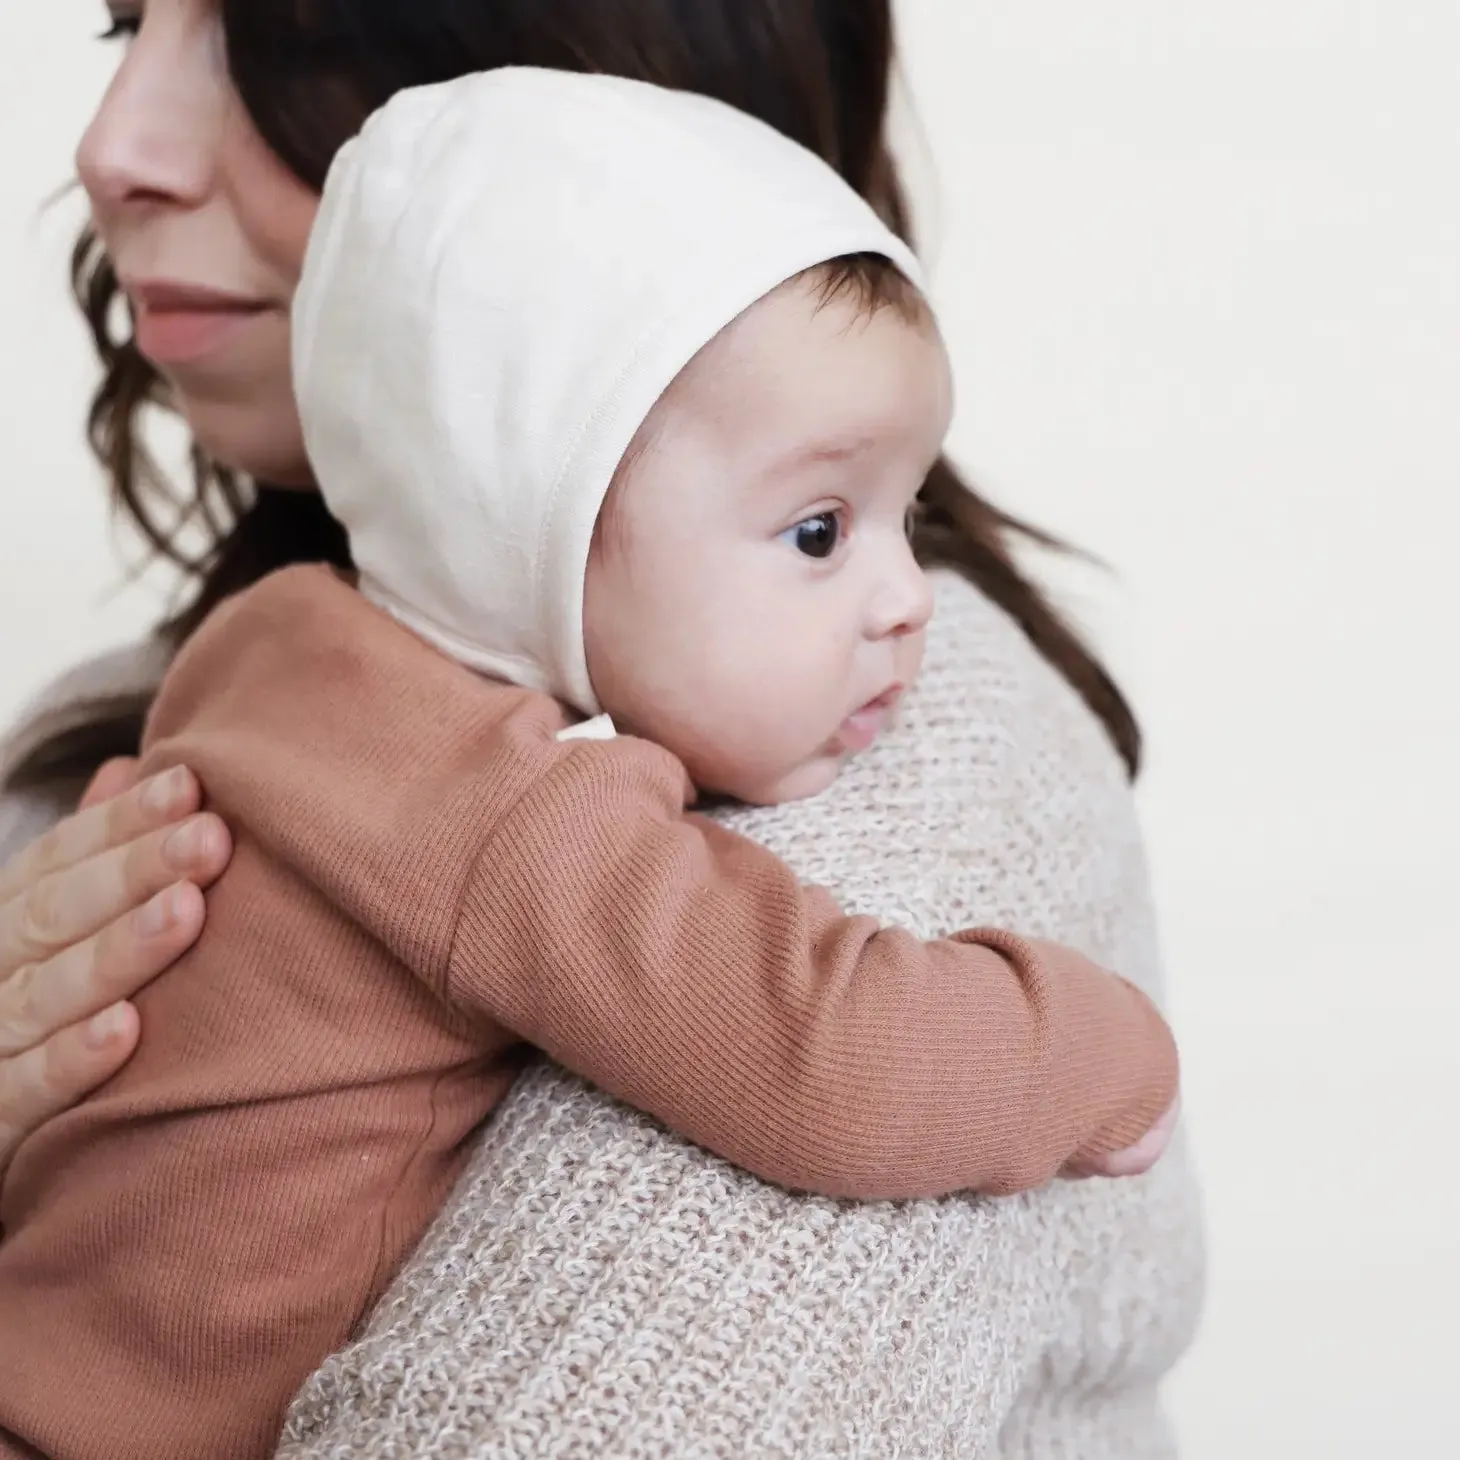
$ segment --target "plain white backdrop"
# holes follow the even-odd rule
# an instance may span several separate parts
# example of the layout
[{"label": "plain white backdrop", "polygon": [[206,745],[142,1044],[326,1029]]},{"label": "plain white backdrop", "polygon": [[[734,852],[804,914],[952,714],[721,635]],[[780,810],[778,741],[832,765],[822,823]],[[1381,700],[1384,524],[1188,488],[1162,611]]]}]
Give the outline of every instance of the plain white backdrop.
[{"label": "plain white backdrop", "polygon": [[[1204,1335],[1171,1390],[1189,1460],[1460,1454],[1460,1407],[1453,1402],[1460,1275],[1452,1136],[1460,1036],[1460,506],[1460,7],[1452,0],[908,0],[902,6],[908,87],[917,115],[902,126],[961,395],[953,452],[1005,506],[1101,554],[1115,574],[1040,562],[1136,695],[1151,741],[1143,794],[1210,1221],[1213,1281]],[[9,0],[0,33],[0,722],[43,680],[99,646],[134,636],[159,613],[161,582],[124,587],[99,480],[79,442],[92,365],[61,284],[76,200],[40,215],[42,199],[70,178],[69,154],[116,56],[90,41],[104,23],[97,0]]]}]

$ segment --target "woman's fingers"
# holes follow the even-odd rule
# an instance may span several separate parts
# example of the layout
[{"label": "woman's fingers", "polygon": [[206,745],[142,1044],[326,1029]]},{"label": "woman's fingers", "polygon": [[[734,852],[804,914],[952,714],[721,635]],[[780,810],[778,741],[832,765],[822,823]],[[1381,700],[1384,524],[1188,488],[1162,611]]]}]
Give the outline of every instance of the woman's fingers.
[{"label": "woman's fingers", "polygon": [[[31,964],[47,965],[57,954],[92,936],[180,880],[206,886],[219,877],[232,852],[227,828],[215,814],[203,813],[103,851],[83,861],[44,873],[0,906],[0,980]],[[77,821],[121,806],[130,796],[77,816]],[[50,975],[45,966],[32,976],[42,981]],[[6,1017],[0,1006],[0,1023]]]},{"label": "woman's fingers", "polygon": [[151,778],[116,798],[92,804],[63,821],[24,850],[0,870],[0,905],[9,902],[44,876],[77,865],[196,812],[201,802],[201,790],[195,776],[180,766]]},{"label": "woman's fingers", "polygon": [[231,838],[218,816],[199,812],[201,789],[191,773],[180,767],[136,785],[136,763],[124,759],[108,763],[92,781],[83,808],[0,870],[0,1170],[26,1135],[39,1124],[70,1107],[117,1071],[135,1050],[140,1025],[129,997],[178,958],[196,939],[204,921],[202,888],[218,878],[232,854]]},{"label": "woman's fingers", "polygon": [[137,1013],[129,1004],[114,1005],[85,1023],[64,1028],[42,1044],[13,1059],[0,1060],[0,1172],[23,1139],[46,1120],[66,1110],[120,1069],[134,1050],[140,1033]]},{"label": "woman's fingers", "polygon": [[181,883],[166,888],[138,910],[109,924],[98,934],[70,946],[45,963],[25,965],[0,984],[0,1062],[36,1048],[58,1031],[79,1024],[127,999],[177,959],[196,940],[205,918],[202,892],[193,884]]},{"label": "woman's fingers", "polygon": [[78,804],[78,809],[83,810],[120,796],[137,785],[139,761],[136,757],[127,756],[109,759],[97,770]]}]

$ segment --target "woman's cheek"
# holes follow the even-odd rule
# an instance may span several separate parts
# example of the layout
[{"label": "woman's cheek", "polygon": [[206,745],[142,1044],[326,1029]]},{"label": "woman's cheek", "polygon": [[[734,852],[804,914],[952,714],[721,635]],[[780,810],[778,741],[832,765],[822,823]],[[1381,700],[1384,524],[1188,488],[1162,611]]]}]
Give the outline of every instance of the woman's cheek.
[{"label": "woman's cheek", "polygon": [[250,250],[288,292],[298,283],[310,234],[320,203],[319,195],[293,174],[259,136],[239,101],[225,152],[225,176],[232,207]]}]

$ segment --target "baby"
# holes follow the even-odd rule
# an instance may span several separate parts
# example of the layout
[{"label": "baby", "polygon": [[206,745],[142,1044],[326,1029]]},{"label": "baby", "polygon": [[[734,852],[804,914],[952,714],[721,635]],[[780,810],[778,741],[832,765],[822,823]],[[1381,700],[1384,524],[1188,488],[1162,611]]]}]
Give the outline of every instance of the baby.
[{"label": "baby", "polygon": [[477,1129],[535,1047],[726,1158],[785,1186],[862,1199],[1019,1190],[1074,1170],[1137,1171],[1158,1154],[1177,1087],[1170,1031],[1140,992],[1072,952],[984,929],[929,943],[843,912],[768,853],[690,809],[707,793],[769,804],[828,791],[845,757],[871,743],[916,675],[931,595],[907,541],[907,519],[949,422],[949,368],[910,253],[830,169],[771,130],[715,102],[607,78],[505,70],[398,96],[332,169],[296,305],[296,387],[319,486],[351,536],[359,589],[321,566],[283,571],[223,606],[177,657],[146,730],[143,774],[187,763],[235,831],[235,853],[198,946],[141,995],[144,1042],[118,1078],[20,1148],[0,1193],[0,1455],[67,1459],[267,1456],[295,1388],[368,1311],[443,1201]]}]

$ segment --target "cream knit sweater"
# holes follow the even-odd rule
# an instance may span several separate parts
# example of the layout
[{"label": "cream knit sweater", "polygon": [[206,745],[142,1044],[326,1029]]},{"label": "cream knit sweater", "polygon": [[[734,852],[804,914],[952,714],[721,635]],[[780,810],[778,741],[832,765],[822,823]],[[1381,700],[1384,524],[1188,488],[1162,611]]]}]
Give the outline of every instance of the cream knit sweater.
[{"label": "cream knit sweater", "polygon": [[[504,1460],[508,1457],[851,1460],[1138,1460],[1175,1454],[1156,1388],[1189,1341],[1199,1312],[1203,1264],[1198,1198],[1181,1140],[1147,1179],[1064,1184],[1022,1198],[858,1205],[789,1196],[739,1173],[545,1064],[527,1072],[489,1126],[451,1202],[354,1344],[325,1364],[296,1400],[279,1453],[290,1460]],[[797,805],[725,815],[845,902],[929,936],[989,921],[1069,943],[1160,995],[1160,977],[1141,846],[1128,785],[1101,728],[1007,618],[958,578],[940,573],[926,668],[897,731],[853,764],[827,796]],[[14,798],[0,805],[0,858],[58,808]],[[108,688],[156,666],[110,662]]]}]

